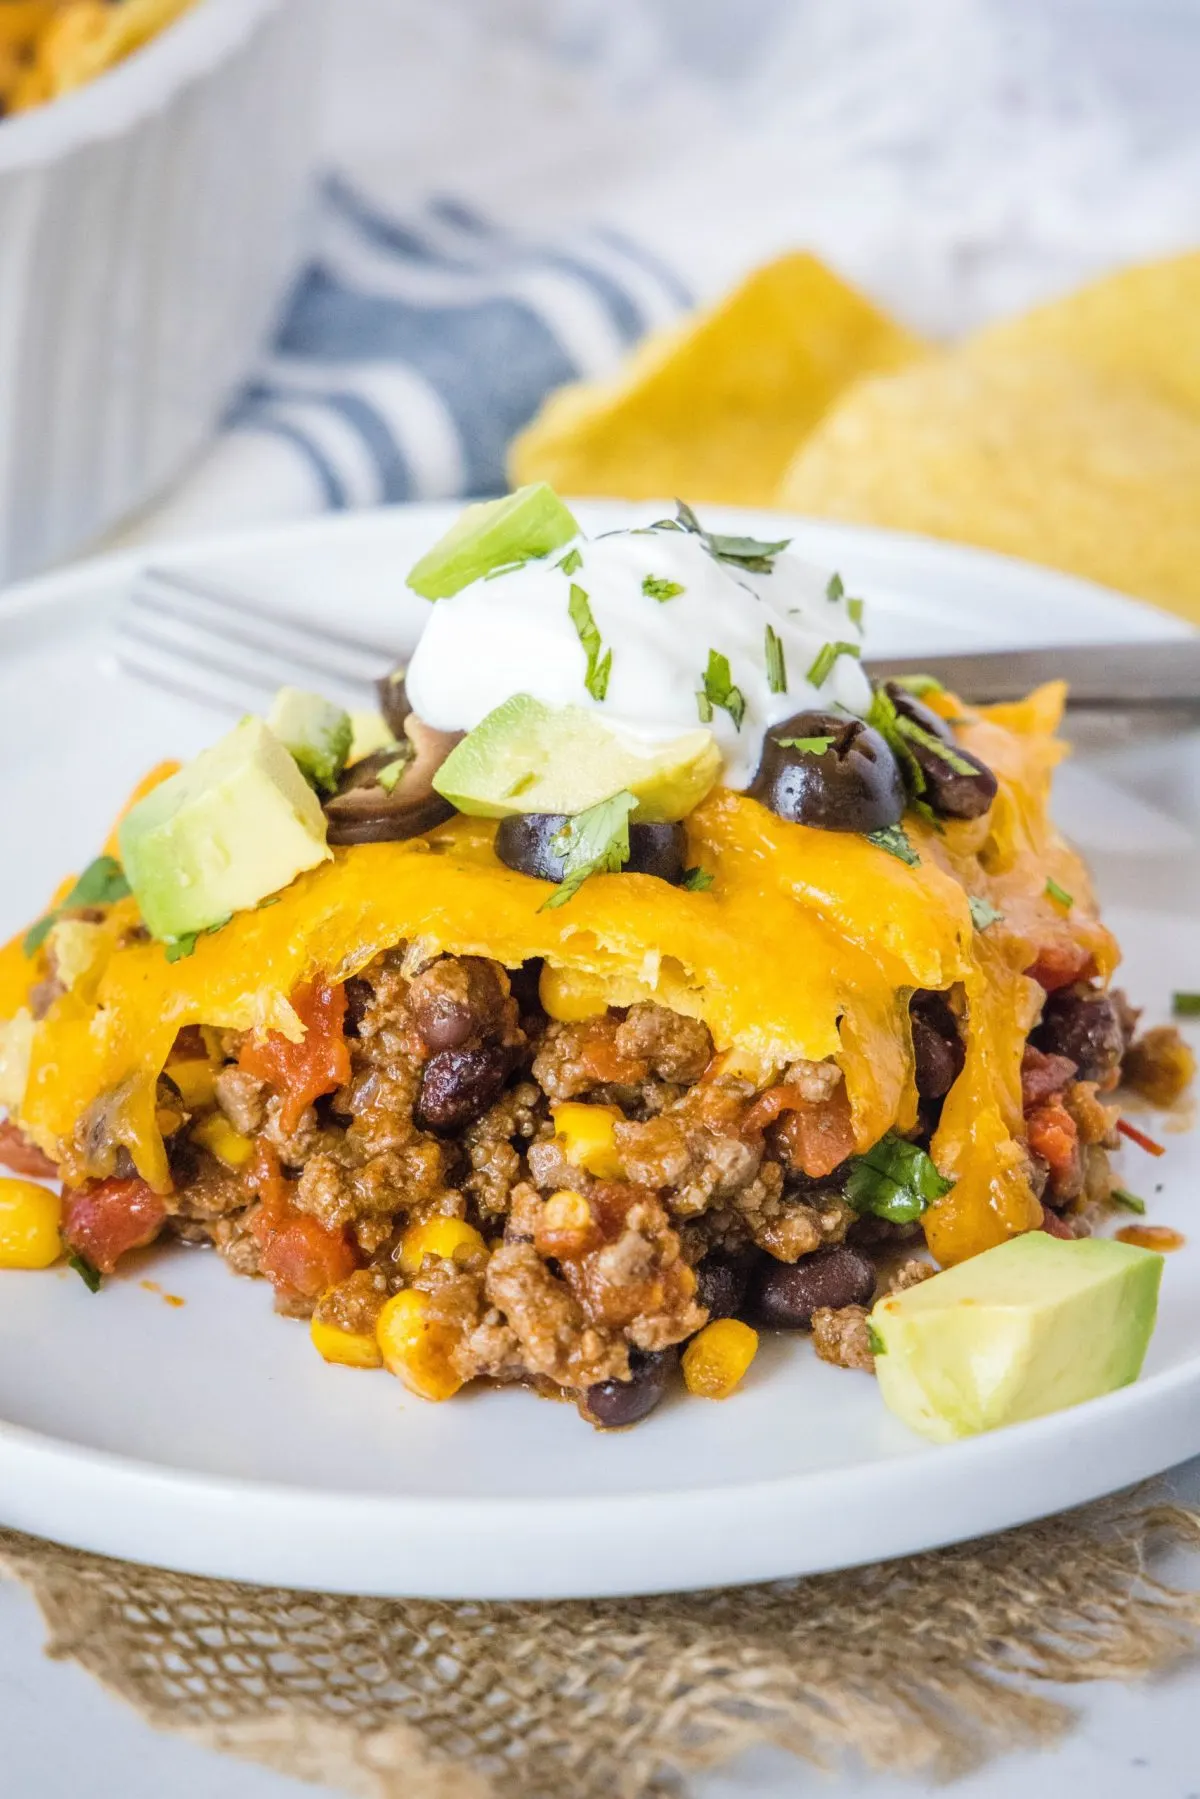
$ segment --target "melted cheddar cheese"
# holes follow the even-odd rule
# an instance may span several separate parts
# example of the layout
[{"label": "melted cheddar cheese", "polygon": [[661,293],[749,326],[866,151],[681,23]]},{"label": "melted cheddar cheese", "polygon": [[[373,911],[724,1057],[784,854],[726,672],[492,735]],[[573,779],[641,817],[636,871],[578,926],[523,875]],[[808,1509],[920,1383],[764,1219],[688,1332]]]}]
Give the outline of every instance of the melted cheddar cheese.
[{"label": "melted cheddar cheese", "polygon": [[[1022,1125],[1019,1066],[1042,991],[1025,973],[1047,950],[1078,947],[1106,979],[1116,960],[1115,945],[1097,919],[1085,870],[1048,820],[1048,800],[1062,695],[1052,687],[1017,705],[968,714],[960,740],[996,770],[1001,789],[988,818],[934,830],[910,818],[906,827],[921,860],[913,867],[858,836],[812,830],[780,820],[751,798],[719,789],[687,819],[690,857],[715,877],[707,892],[690,892],[635,873],[592,877],[564,908],[542,911],[550,885],[511,871],[493,854],[494,823],[461,817],[415,841],[345,848],[256,911],[242,913],[174,965],[156,942],[127,940],[137,908],[122,900],[106,919],[107,951],[84,984],[56,999],[36,1029],[18,1124],[74,1180],[86,1173],[88,1136],[99,1128],[127,1146],[140,1173],[161,1191],[171,1182],[155,1118],[155,1087],[179,1029],[189,1025],[300,1035],[288,996],[316,972],[340,982],[403,940],[433,951],[489,956],[510,967],[539,956],[553,969],[601,981],[612,1005],[648,998],[703,1020],[735,1068],[764,1084],[792,1060],[836,1058],[846,1079],[858,1149],[868,1149],[888,1128],[912,1129],[917,1107],[908,1001],[913,990],[959,988],[965,1000],[966,1065],[946,1101],[932,1155],[956,1186],[925,1215],[930,1246],[943,1263],[961,1259],[1039,1222],[1042,1209],[1030,1186]],[[45,968],[24,956],[18,940],[0,952],[0,1016],[16,1015]],[[972,925],[969,897],[985,897],[1004,917],[981,933]],[[1068,912],[1046,895],[1048,875],[1075,897]]]}]

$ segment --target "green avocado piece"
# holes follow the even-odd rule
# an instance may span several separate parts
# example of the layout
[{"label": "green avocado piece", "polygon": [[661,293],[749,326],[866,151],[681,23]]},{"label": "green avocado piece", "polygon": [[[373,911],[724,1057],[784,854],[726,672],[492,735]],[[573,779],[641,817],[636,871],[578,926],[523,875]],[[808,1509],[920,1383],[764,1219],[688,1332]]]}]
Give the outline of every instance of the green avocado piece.
[{"label": "green avocado piece", "polygon": [[312,784],[326,792],[333,792],[349,756],[353,734],[352,720],[348,712],[320,696],[291,687],[283,687],[278,690],[267,717],[268,726],[293,757],[301,771]]},{"label": "green avocado piece", "polygon": [[506,566],[550,554],[580,534],[574,517],[548,484],[542,482],[520,488],[504,498],[469,506],[445,535],[414,565],[406,584],[418,594],[431,601],[450,597],[477,579]]},{"label": "green avocado piece", "polygon": [[489,714],[453,751],[434,776],[433,787],[464,814],[498,818],[528,813],[577,814],[625,789],[639,801],[634,819],[645,822],[668,822],[684,818],[714,785],[722,764],[713,734],[703,729],[691,732],[639,754],[627,748],[591,711],[576,707],[553,708],[528,695],[515,695]]},{"label": "green avocado piece", "polygon": [[298,874],[329,858],[323,809],[290,753],[260,718],[250,717],[132,807],[118,830],[124,871],[150,934],[169,944],[215,927],[289,884]]},{"label": "green avocado piece", "polygon": [[914,1430],[945,1442],[1064,1409],[1133,1382],[1140,1372],[1155,1323],[1163,1256],[1115,1240],[1094,1238],[1066,1241],[1036,1230],[1013,1239],[910,1288],[879,1300],[869,1317],[878,1379],[884,1402]]}]

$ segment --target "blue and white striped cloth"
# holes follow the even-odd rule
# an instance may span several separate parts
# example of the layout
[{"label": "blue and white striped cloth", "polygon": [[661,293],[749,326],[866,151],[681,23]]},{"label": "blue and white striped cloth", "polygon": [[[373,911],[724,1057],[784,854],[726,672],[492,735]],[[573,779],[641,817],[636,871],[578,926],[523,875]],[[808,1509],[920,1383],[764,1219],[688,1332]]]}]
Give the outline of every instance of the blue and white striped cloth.
[{"label": "blue and white striped cloth", "polygon": [[506,447],[550,391],[568,381],[610,373],[639,337],[671,321],[690,301],[685,286],[654,255],[616,231],[600,227],[572,231],[553,241],[500,226],[452,199],[433,199],[414,217],[389,217],[336,176],[323,184],[315,252],[302,273],[274,351],[229,420],[230,435],[268,434],[304,464],[322,504],[331,509],[504,491]]}]

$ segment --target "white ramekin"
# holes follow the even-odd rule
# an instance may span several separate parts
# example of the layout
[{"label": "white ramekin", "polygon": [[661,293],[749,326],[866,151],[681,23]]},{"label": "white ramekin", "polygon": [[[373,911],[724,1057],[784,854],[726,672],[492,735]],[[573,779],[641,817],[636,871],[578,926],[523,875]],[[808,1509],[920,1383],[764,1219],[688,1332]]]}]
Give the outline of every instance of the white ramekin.
[{"label": "white ramekin", "polygon": [[168,486],[211,433],[268,336],[296,265],[314,138],[314,95],[322,0],[206,0],[138,54],[95,83],[43,108],[0,121],[0,580],[24,574],[83,546]]}]

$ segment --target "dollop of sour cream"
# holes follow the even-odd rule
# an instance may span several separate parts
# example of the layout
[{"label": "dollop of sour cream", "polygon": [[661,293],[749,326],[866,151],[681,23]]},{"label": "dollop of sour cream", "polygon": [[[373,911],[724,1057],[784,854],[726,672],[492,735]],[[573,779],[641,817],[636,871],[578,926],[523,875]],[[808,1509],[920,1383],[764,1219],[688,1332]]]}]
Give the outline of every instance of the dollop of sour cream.
[{"label": "dollop of sour cream", "polygon": [[[716,558],[697,535],[675,530],[643,530],[588,539],[472,584],[435,604],[407,672],[407,695],[418,716],[439,730],[469,731],[512,695],[526,692],[547,705],[588,707],[632,747],[648,746],[703,728],[711,729],[723,754],[725,784],[742,789],[755,777],[767,728],[801,711],[838,709],[865,716],[872,694],[856,654],[863,639],[856,611],[831,572],[784,551],[775,556],[769,574]],[[606,686],[593,672],[592,689],[579,600],[572,611],[572,587],[581,592],[599,640],[591,664],[611,654]],[[728,659],[730,683],[741,697],[722,706],[707,675],[711,651]]]}]

